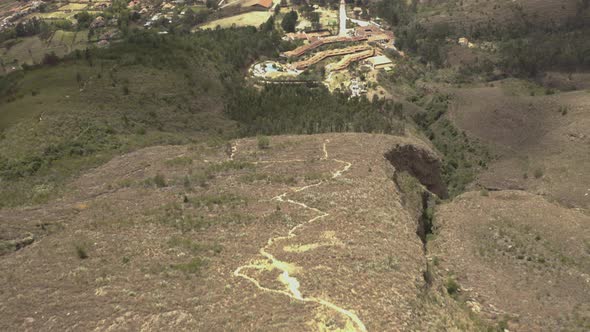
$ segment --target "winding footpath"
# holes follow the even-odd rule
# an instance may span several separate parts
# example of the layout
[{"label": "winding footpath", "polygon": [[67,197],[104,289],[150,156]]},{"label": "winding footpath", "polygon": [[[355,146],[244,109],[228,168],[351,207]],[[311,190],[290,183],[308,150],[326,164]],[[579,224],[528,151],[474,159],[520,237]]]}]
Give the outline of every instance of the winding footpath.
[{"label": "winding footpath", "polygon": [[[279,260],[269,252],[270,246],[277,242],[290,239],[297,236],[296,232],[308,225],[329,216],[329,213],[288,198],[289,191],[272,198],[273,201],[295,205],[307,210],[310,210],[318,214],[316,216],[290,229],[287,235],[271,238],[268,240],[266,245],[258,251],[265,259],[252,260],[248,263],[237,268],[232,274],[236,277],[240,277],[247,280],[256,286],[260,290],[267,293],[272,293],[286,296],[294,300],[305,302],[312,302],[336,312],[344,317],[346,321],[345,329],[349,331],[366,331],[366,327],[356,314],[324,299],[311,296],[305,296],[300,288],[299,280],[291,274],[296,270],[293,264]],[[260,281],[246,274],[244,271],[248,270],[269,271],[277,269],[281,272],[278,279],[284,287],[284,289],[277,289],[265,287],[260,284]],[[352,167],[352,163],[336,159],[330,159],[333,161],[343,165],[343,167],[332,172],[332,179],[338,178]],[[317,183],[298,188],[293,188],[291,192],[300,192],[313,187],[317,187],[326,182],[324,179]],[[326,145],[330,140],[326,140],[323,144],[323,156],[321,160],[327,161],[329,157]],[[233,160],[237,151],[237,144],[232,146],[231,151],[230,160]],[[303,162],[305,160],[288,160],[286,161],[270,161],[265,163]]]}]

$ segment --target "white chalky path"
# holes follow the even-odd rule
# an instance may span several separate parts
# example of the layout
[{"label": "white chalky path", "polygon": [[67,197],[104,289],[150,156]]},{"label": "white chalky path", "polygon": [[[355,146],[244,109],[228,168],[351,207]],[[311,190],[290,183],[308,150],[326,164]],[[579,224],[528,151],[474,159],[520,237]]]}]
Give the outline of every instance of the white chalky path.
[{"label": "white chalky path", "polygon": [[[314,211],[318,215],[294,227],[284,236],[270,238],[267,243],[259,252],[265,259],[252,260],[248,263],[237,268],[233,273],[234,276],[244,278],[253,284],[260,290],[264,292],[283,295],[298,301],[316,303],[340,314],[346,319],[346,330],[355,331],[366,331],[366,327],[356,314],[324,299],[311,296],[306,297],[300,288],[300,284],[297,278],[291,275],[296,270],[292,264],[280,260],[274,257],[268,250],[275,242],[286,240],[298,236],[295,232],[314,222],[329,216],[329,214],[316,208],[308,206],[304,203],[287,198],[289,191],[272,198],[274,201],[296,205],[304,209]],[[258,280],[246,274],[244,271],[249,270],[256,270],[271,271],[276,269],[282,272],[278,279],[284,287],[284,289],[275,289],[262,286]],[[344,165],[343,167],[332,172],[332,179],[338,178],[352,167],[352,163],[336,159],[331,160]],[[291,189],[294,192],[299,192],[322,185],[325,181],[322,180],[318,183],[298,188]],[[328,139],[323,145],[323,156],[320,160],[329,160],[329,155],[326,146]],[[301,162],[305,160],[296,160],[276,161],[269,161],[263,163],[278,163]],[[232,146],[230,160],[233,160],[237,151],[237,144]]]}]

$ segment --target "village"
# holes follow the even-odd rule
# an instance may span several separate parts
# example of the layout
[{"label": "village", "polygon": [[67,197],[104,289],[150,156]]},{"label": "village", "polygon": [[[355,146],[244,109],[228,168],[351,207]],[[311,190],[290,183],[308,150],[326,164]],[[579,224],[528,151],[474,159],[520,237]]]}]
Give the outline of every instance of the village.
[{"label": "village", "polygon": [[[365,21],[348,18],[346,5],[343,0],[339,5],[337,30],[322,27],[316,30],[302,29],[284,35],[283,40],[295,42],[301,45],[290,51],[283,52],[280,59],[263,61],[252,65],[250,72],[255,81],[267,84],[282,83],[301,84],[311,82],[321,82],[328,87],[331,92],[337,90],[355,97],[367,94],[379,97],[383,90],[379,89],[377,78],[379,71],[391,71],[395,65],[390,57],[405,56],[394,47],[394,35],[391,31],[384,29],[377,21]],[[363,10],[355,7],[351,12],[356,13]]]},{"label": "village", "polygon": [[[252,65],[249,75],[253,80],[261,84],[321,82],[332,91],[338,90],[356,97],[367,93],[376,94],[378,89],[377,78],[379,71],[392,71],[394,64],[391,58],[404,55],[394,47],[394,34],[384,26],[379,19],[370,17],[368,9],[336,2],[326,3],[322,6],[310,3],[280,0],[167,0],[163,1],[145,0],[115,1],[107,0],[77,0],[73,1],[14,1],[0,5],[0,33],[16,31],[15,39],[0,43],[0,62],[5,73],[17,69],[24,64],[32,65],[41,62],[46,54],[51,52],[59,56],[90,47],[105,47],[122,37],[122,31],[131,28],[153,30],[160,34],[167,34],[171,26],[178,24],[188,25],[193,32],[200,30],[247,26],[259,27],[270,20],[284,33],[283,40],[291,43],[296,48],[282,53],[279,59],[265,59]],[[35,22],[44,22],[54,28],[48,34],[41,31],[28,31],[40,25]],[[295,15],[292,28],[279,27],[288,15]]]}]

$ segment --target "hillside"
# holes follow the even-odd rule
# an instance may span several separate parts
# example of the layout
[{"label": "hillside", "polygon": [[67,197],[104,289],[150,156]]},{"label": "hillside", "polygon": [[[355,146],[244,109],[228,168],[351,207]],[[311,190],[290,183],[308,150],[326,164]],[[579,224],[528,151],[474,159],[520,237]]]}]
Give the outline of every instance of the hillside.
[{"label": "hillside", "polygon": [[545,94],[545,89],[535,85],[527,85],[517,80],[507,80],[484,86],[451,90],[456,97],[450,108],[450,117],[457,126],[494,148],[499,157],[479,177],[478,183],[491,190],[514,189],[524,190],[553,199],[568,207],[590,208],[590,178],[587,169],[590,162],[588,151],[590,133],[588,129],[590,97],[587,91],[575,91]]},{"label": "hillside", "polygon": [[554,330],[583,331],[590,328],[590,311],[588,299],[590,280],[589,270],[590,234],[588,227],[590,217],[582,212],[565,208],[556,204],[548,202],[541,197],[520,191],[501,191],[488,193],[472,192],[460,196],[451,203],[443,205],[436,210],[436,232],[428,246],[431,259],[436,262],[437,268],[447,279],[447,283],[453,282],[458,286],[455,295],[475,311],[485,316],[506,321],[508,330],[523,331]]},{"label": "hillside", "polygon": [[147,0],[103,0],[80,3],[11,1],[0,8],[0,38],[0,283],[0,331],[275,331],[590,331],[590,78],[590,2],[585,0],[419,0],[250,2]]},{"label": "hillside", "polygon": [[488,1],[466,0],[461,1],[447,0],[434,0],[430,1],[422,1],[418,16],[426,25],[431,26],[443,23],[457,27],[462,30],[467,31],[484,27],[495,28],[504,25],[522,24],[524,20],[525,24],[535,25],[552,24],[561,25],[573,20],[589,20],[590,16],[581,9],[588,8],[584,1],[570,0],[563,1],[559,0],[522,0],[514,1],[502,0]]},{"label": "hillside", "polygon": [[[73,181],[65,197],[41,206],[1,210],[1,234],[18,239],[32,233],[36,240],[23,249],[1,258],[2,283],[12,285],[0,292],[3,314],[1,329],[164,329],[198,330],[267,327],[279,329],[317,329],[382,330],[395,326],[420,329],[430,324],[447,327],[459,324],[478,325],[440,289],[430,289],[423,276],[427,268],[421,240],[415,233],[419,223],[402,203],[402,194],[391,179],[395,170],[383,154],[413,146],[414,154],[407,154],[405,163],[417,165],[437,157],[425,144],[414,138],[377,135],[341,134],[327,135],[271,137],[269,148],[260,149],[255,139],[234,140],[232,147],[204,145],[153,147],[119,157]],[[448,315],[458,318],[448,321]]]},{"label": "hillside", "polygon": [[[262,326],[280,329],[313,329],[382,330],[397,326],[403,330],[452,329],[486,330],[488,324],[532,331],[541,326],[580,328],[588,325],[587,292],[577,289],[588,280],[586,223],[588,216],[547,202],[538,196],[517,192],[468,193],[436,209],[433,234],[423,237],[427,251],[423,251],[421,198],[426,189],[418,180],[435,189],[436,155],[417,138],[356,134],[271,137],[269,147],[261,148],[256,139],[236,140],[228,147],[203,145],[152,147],[119,157],[69,183],[67,196],[40,206],[2,210],[0,217],[4,244],[16,239],[21,250],[2,257],[3,282],[12,285],[1,293],[5,318],[1,329],[27,328],[72,329],[227,329]],[[548,290],[544,287],[547,277],[556,280]],[[478,316],[491,320],[485,324]]]},{"label": "hillside", "polygon": [[[125,42],[106,49],[90,49],[84,52],[76,52],[65,58],[0,77],[0,177],[5,183],[0,195],[0,206],[12,206],[42,202],[60,195],[63,183],[83,170],[102,164],[114,156],[148,146],[222,140],[235,136],[235,122],[223,115],[224,106],[223,99],[227,88],[242,81],[238,70],[256,54],[270,53],[274,48],[272,35],[258,33],[253,29],[237,29],[166,38],[153,33],[136,32]],[[227,47],[239,47],[243,51],[226,53]],[[222,39],[226,42],[212,44],[214,39]]]}]

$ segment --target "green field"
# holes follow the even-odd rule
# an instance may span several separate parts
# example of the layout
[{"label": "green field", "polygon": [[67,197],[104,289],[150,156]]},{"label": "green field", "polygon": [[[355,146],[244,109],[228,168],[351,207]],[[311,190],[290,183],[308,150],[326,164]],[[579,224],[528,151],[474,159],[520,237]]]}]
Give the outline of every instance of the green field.
[{"label": "green field", "polygon": [[40,63],[45,55],[52,52],[59,56],[65,55],[77,49],[85,49],[88,45],[87,39],[88,37],[88,30],[73,32],[69,31],[57,30],[47,40],[43,40],[38,36],[19,38],[15,42],[0,48],[0,59],[8,66],[16,66],[24,64],[32,65]]},{"label": "green field", "polygon": [[19,2],[14,0],[3,0],[5,1],[0,1],[0,12],[4,13],[5,12],[19,5]]},{"label": "green field", "polygon": [[200,29],[215,29],[218,25],[222,28],[227,28],[233,25],[237,27],[249,26],[253,26],[257,27],[268,20],[272,14],[266,11],[254,11],[252,12],[246,13],[230,17],[220,19],[212,21],[200,26]]},{"label": "green field", "polygon": [[[77,11],[66,12],[64,11],[53,11],[55,12],[43,13],[36,13],[29,15],[29,18],[36,17],[40,19],[47,20],[59,20],[64,19],[73,21],[75,20],[74,16],[79,12]],[[102,13],[101,11],[87,11],[88,13],[92,15],[96,15]]]},{"label": "green field", "polygon": [[54,11],[56,12],[42,13],[34,13],[36,14],[32,15],[40,19],[49,19],[47,20],[56,19],[64,19],[73,20],[76,13],[74,12],[67,13],[62,11]]},{"label": "green field", "polygon": [[[241,75],[234,70],[261,51],[255,48],[267,44],[258,41],[268,37],[248,29],[230,31],[226,30],[204,33],[197,33],[181,38],[164,38],[155,34],[138,32],[134,42],[119,43],[105,49],[94,49],[87,54],[73,55],[54,66],[42,66],[16,71],[0,78],[0,176],[2,183],[0,194],[0,207],[39,203],[59,194],[67,180],[81,171],[100,164],[116,155],[149,145],[184,144],[235,136],[235,123],[223,115],[223,86],[220,81],[220,73],[229,78],[235,75],[237,83]],[[78,34],[63,31],[55,34],[49,43],[57,45],[78,40]],[[26,43],[43,44],[39,39],[30,38],[18,47],[27,55]],[[233,47],[240,52],[223,52]]]},{"label": "green field", "polygon": [[0,48],[0,57],[5,64],[14,64],[18,65],[23,64],[28,64],[39,63],[43,57],[47,45],[37,36],[21,38],[16,40],[16,43],[9,48]]},{"label": "green field", "polygon": [[74,3],[70,3],[59,8],[60,11],[64,11],[68,10],[75,11],[80,11],[85,9],[89,6],[86,4]]},{"label": "green field", "polygon": [[193,5],[195,6],[191,6],[190,8],[193,12],[198,13],[203,11],[207,11],[209,9],[206,6],[202,5]]}]

